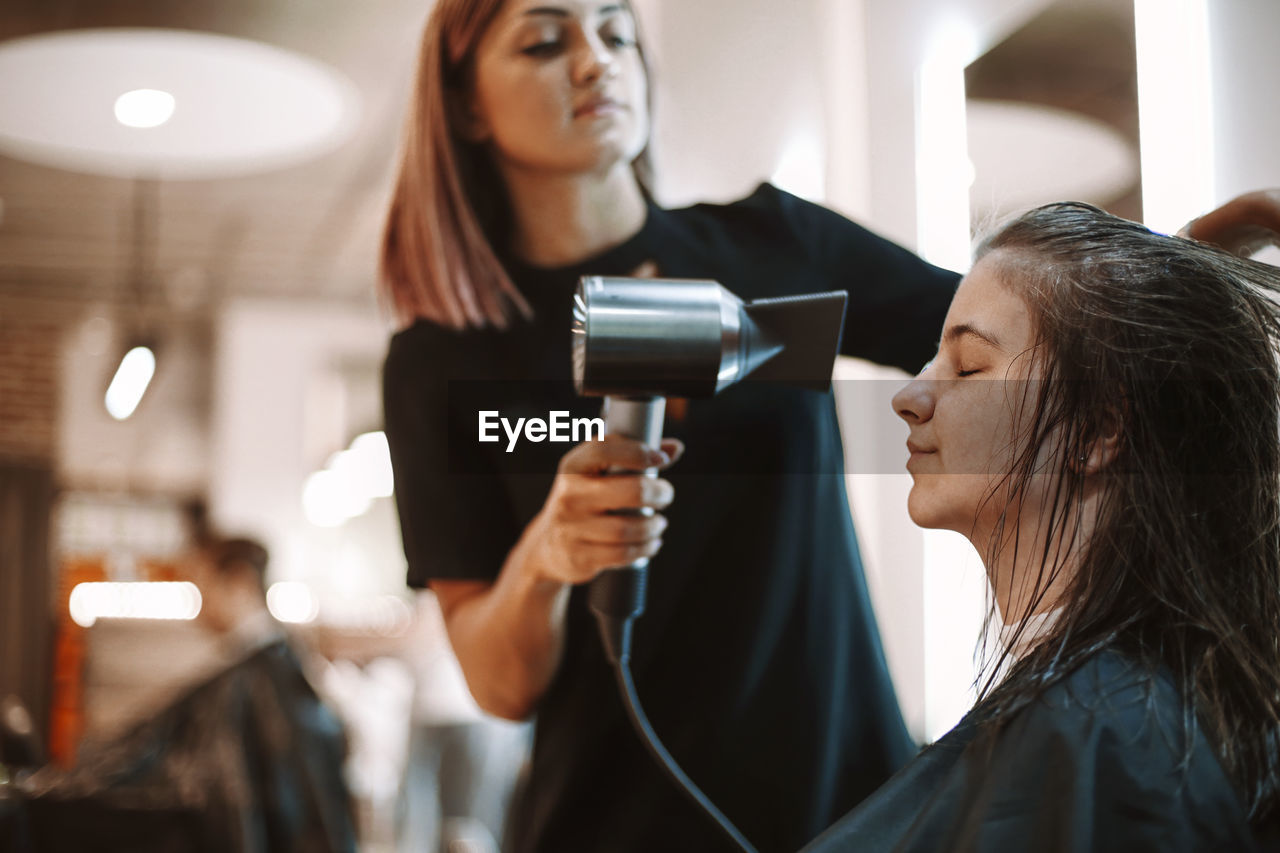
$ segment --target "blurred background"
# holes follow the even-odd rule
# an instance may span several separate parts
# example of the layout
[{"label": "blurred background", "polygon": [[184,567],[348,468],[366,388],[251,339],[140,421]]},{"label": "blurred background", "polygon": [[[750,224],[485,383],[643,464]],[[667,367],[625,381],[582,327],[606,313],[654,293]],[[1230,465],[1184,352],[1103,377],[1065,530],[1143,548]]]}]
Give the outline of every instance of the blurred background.
[{"label": "blurred background", "polygon": [[[506,797],[528,741],[524,727],[487,720],[469,702],[430,596],[407,591],[381,423],[380,369],[391,322],[374,297],[378,246],[427,0],[227,0],[211,5],[154,0],[7,0],[0,18],[0,694],[20,697],[50,758],[71,763],[85,739],[108,738],[209,670],[210,640],[193,624],[200,598],[173,582],[203,527],[255,535],[270,548],[268,605],[313,656],[315,681],[346,723],[353,744],[347,778],[359,802],[367,850],[426,849],[450,809],[403,809],[454,786],[482,787],[491,800]],[[1012,211],[1059,198],[1084,199],[1167,232],[1241,191],[1280,184],[1280,118],[1273,105],[1280,78],[1280,3],[1261,0],[635,0],[654,68],[657,198],[668,206],[743,196],[763,179],[840,210],[941,265],[965,270],[972,235]],[[956,632],[978,641],[986,593],[980,567],[961,539],[916,531],[906,517],[900,429],[887,404],[900,376],[848,361],[836,369],[852,498],[892,671],[912,732],[923,741],[946,731],[969,705],[978,659]],[[459,731],[489,775],[449,770],[413,733]],[[478,851],[501,835],[501,812],[456,828]]]}]

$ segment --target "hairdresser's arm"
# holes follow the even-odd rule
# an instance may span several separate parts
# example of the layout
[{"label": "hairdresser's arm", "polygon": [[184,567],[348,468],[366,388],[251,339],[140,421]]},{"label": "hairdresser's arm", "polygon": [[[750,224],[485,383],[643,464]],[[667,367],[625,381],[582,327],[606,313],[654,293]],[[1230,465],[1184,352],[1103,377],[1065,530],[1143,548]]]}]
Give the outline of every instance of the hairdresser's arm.
[{"label": "hairdresser's arm", "polygon": [[[586,442],[564,456],[545,505],[524,530],[495,581],[434,580],[429,583],[441,605],[449,636],[475,700],[486,712],[509,719],[523,719],[530,715],[550,683],[562,656],[565,611],[571,587],[589,581],[603,570],[656,554],[667,520],[656,512],[669,504],[675,492],[666,480],[636,475],[607,475],[607,471],[667,467],[682,451],[679,441],[663,440],[663,452],[656,452],[635,441],[611,436],[600,442]],[[649,517],[610,515],[609,510],[649,507],[656,511]]]},{"label": "hairdresser's arm", "polygon": [[1203,242],[1211,243],[1239,255],[1251,255],[1269,245],[1280,245],[1280,188],[1250,192],[1237,197],[1185,226],[1181,234]]}]

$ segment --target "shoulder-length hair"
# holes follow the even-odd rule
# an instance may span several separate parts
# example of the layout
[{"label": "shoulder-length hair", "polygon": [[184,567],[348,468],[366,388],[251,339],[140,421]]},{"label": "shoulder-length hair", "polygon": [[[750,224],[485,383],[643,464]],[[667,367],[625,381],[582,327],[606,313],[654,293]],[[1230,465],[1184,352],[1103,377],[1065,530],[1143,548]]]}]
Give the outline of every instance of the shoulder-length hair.
[{"label": "shoulder-length hair", "polygon": [[[986,706],[998,721],[1102,647],[1118,648],[1151,674],[1170,673],[1246,800],[1255,823],[1280,815],[1280,785],[1276,765],[1280,733],[1280,373],[1276,359],[1280,337],[1280,270],[1182,238],[1163,236],[1084,204],[1066,203],[1037,208],[1004,226],[978,248],[979,258],[992,254],[1000,277],[1026,300],[1036,328],[1040,380],[1033,384],[1026,444],[1001,487],[1009,490],[1001,521],[1011,523],[1015,504],[1049,460],[1057,485],[1046,512],[1051,540],[1077,541],[1086,474],[1077,463],[1101,436],[1119,436],[1115,457],[1100,473],[1103,489],[1096,524],[1066,583],[1059,617],[1000,681],[998,659],[981,690]],[[1048,547],[1034,567],[1033,611],[1063,568],[1066,555]]]},{"label": "shoulder-length hair", "polygon": [[[407,115],[399,169],[385,227],[380,269],[381,292],[403,325],[421,317],[456,329],[491,326],[506,328],[515,313],[529,318],[532,311],[504,268],[496,252],[510,239],[510,210],[505,187],[485,145],[466,140],[458,127],[472,83],[477,44],[500,10],[504,0],[439,0],[429,17],[422,36],[414,93]],[[647,196],[652,172],[647,145],[632,165],[642,190]],[[642,65],[648,75],[648,66],[637,38]]]}]

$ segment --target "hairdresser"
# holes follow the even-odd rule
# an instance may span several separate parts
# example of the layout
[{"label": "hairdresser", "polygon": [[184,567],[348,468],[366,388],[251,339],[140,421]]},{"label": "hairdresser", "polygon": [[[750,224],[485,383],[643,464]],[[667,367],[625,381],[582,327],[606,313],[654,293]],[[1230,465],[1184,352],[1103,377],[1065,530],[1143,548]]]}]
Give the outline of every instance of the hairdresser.
[{"label": "hairdresser", "polygon": [[[478,442],[476,408],[458,403],[474,393],[505,418],[544,416],[555,409],[597,415],[599,402],[575,400],[570,379],[572,297],[580,275],[594,274],[716,279],[744,299],[837,289],[850,292],[842,352],[915,372],[932,354],[957,278],[839,216],[767,185],[736,203],[664,211],[647,193],[650,84],[633,9],[610,0],[439,0],[427,23],[384,247],[383,293],[403,325],[390,344],[384,372],[385,415],[410,584],[434,589],[471,691],[481,707],[503,718],[537,718],[531,774],[510,825],[516,851],[726,850],[721,834],[658,769],[629,725],[584,599],[584,585],[604,569],[651,555],[649,604],[637,630],[632,664],[639,695],[659,735],[691,777],[761,851],[795,850],[876,788],[913,755],[885,664],[849,514],[839,431],[831,394],[743,384],[712,400],[673,401],[660,448],[616,438],[580,444],[525,443],[542,464],[514,463],[503,443]],[[660,480],[602,473],[662,467]],[[650,518],[619,518],[608,511],[640,507],[656,510]]]}]

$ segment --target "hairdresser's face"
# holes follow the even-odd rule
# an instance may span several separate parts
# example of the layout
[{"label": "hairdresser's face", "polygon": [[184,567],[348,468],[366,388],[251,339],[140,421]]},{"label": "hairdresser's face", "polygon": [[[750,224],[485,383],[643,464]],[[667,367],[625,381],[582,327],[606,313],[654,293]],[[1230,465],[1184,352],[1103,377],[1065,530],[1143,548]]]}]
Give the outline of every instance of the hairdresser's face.
[{"label": "hairdresser's face", "polygon": [[642,151],[648,136],[647,81],[636,43],[636,26],[628,7],[611,0],[507,0],[476,48],[474,84],[466,130],[471,139],[487,143],[503,168],[566,173],[603,173],[616,166],[629,164]]},{"label": "hairdresser's face", "polygon": [[1032,407],[1032,381],[1038,375],[1031,356],[1035,329],[1024,300],[998,278],[995,265],[999,251],[981,259],[961,283],[948,312],[937,357],[893,399],[894,410],[910,425],[908,470],[914,478],[908,506],[912,520],[923,527],[951,529],[971,537],[987,534],[1008,497],[998,492],[988,500],[1010,469],[1019,444],[1019,424]]}]

